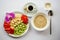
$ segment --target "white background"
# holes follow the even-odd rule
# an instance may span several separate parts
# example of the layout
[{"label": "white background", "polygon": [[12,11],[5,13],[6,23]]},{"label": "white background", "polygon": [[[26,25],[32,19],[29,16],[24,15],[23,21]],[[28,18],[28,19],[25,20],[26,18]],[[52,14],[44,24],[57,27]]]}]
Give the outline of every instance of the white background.
[{"label": "white background", "polygon": [[[60,0],[0,0],[0,40],[60,40]],[[46,2],[50,2],[52,4],[52,8],[54,15],[52,18],[52,35],[49,34],[49,29],[45,30],[47,31],[42,32],[38,32],[33,29],[31,25],[30,26],[29,30],[26,35],[23,36],[18,38],[13,38],[7,35],[8,34],[4,31],[3,24],[4,18],[6,14],[6,12],[16,11],[20,11],[20,12],[24,13],[23,8],[23,6],[27,3],[29,2],[31,2],[35,3],[39,11],[44,10],[42,11],[47,11],[44,9],[44,5]]]}]

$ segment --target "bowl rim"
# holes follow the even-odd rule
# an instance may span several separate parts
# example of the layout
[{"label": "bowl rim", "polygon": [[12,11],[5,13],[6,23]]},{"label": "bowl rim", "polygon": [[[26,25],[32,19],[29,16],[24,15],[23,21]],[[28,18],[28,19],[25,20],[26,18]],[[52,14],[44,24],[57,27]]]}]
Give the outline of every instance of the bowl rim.
[{"label": "bowl rim", "polygon": [[[46,30],[49,26],[50,22],[50,20],[49,16],[45,14],[42,12],[38,12],[34,15],[33,16],[31,19],[31,24],[34,29],[38,31],[42,31]],[[47,18],[47,23],[45,27],[40,29],[41,28],[38,28],[35,26],[33,21],[36,16],[39,16],[37,15],[41,15],[45,16],[46,20]]]}]

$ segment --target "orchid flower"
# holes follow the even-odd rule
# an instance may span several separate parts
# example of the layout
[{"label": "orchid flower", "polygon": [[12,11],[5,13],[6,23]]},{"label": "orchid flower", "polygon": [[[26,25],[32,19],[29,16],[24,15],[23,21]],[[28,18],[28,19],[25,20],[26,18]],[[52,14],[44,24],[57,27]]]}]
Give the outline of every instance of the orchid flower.
[{"label": "orchid flower", "polygon": [[15,14],[12,12],[10,13],[6,13],[5,21],[8,22],[14,18],[15,18]]}]

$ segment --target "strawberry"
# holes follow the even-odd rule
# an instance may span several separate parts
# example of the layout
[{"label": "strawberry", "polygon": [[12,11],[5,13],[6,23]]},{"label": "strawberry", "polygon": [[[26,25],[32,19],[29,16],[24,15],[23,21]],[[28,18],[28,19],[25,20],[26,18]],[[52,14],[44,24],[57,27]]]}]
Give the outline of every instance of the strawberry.
[{"label": "strawberry", "polygon": [[21,18],[21,19],[23,22],[23,23],[27,24],[28,22],[28,17],[26,15],[22,15]]},{"label": "strawberry", "polygon": [[10,26],[10,22],[8,22],[4,21],[4,28],[9,28]]},{"label": "strawberry", "polygon": [[6,28],[6,32],[10,34],[14,34],[14,29],[10,28]]},{"label": "strawberry", "polygon": [[4,27],[6,32],[12,34],[14,33],[14,28],[10,27],[10,22],[6,22],[5,20],[4,25]]}]

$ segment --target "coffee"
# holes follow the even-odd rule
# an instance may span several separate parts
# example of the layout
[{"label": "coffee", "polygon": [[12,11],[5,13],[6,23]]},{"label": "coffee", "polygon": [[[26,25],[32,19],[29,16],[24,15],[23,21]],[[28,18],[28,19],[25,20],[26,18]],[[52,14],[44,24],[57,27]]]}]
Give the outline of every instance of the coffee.
[{"label": "coffee", "polygon": [[33,6],[31,4],[28,8],[29,11],[32,11],[33,10]]}]

